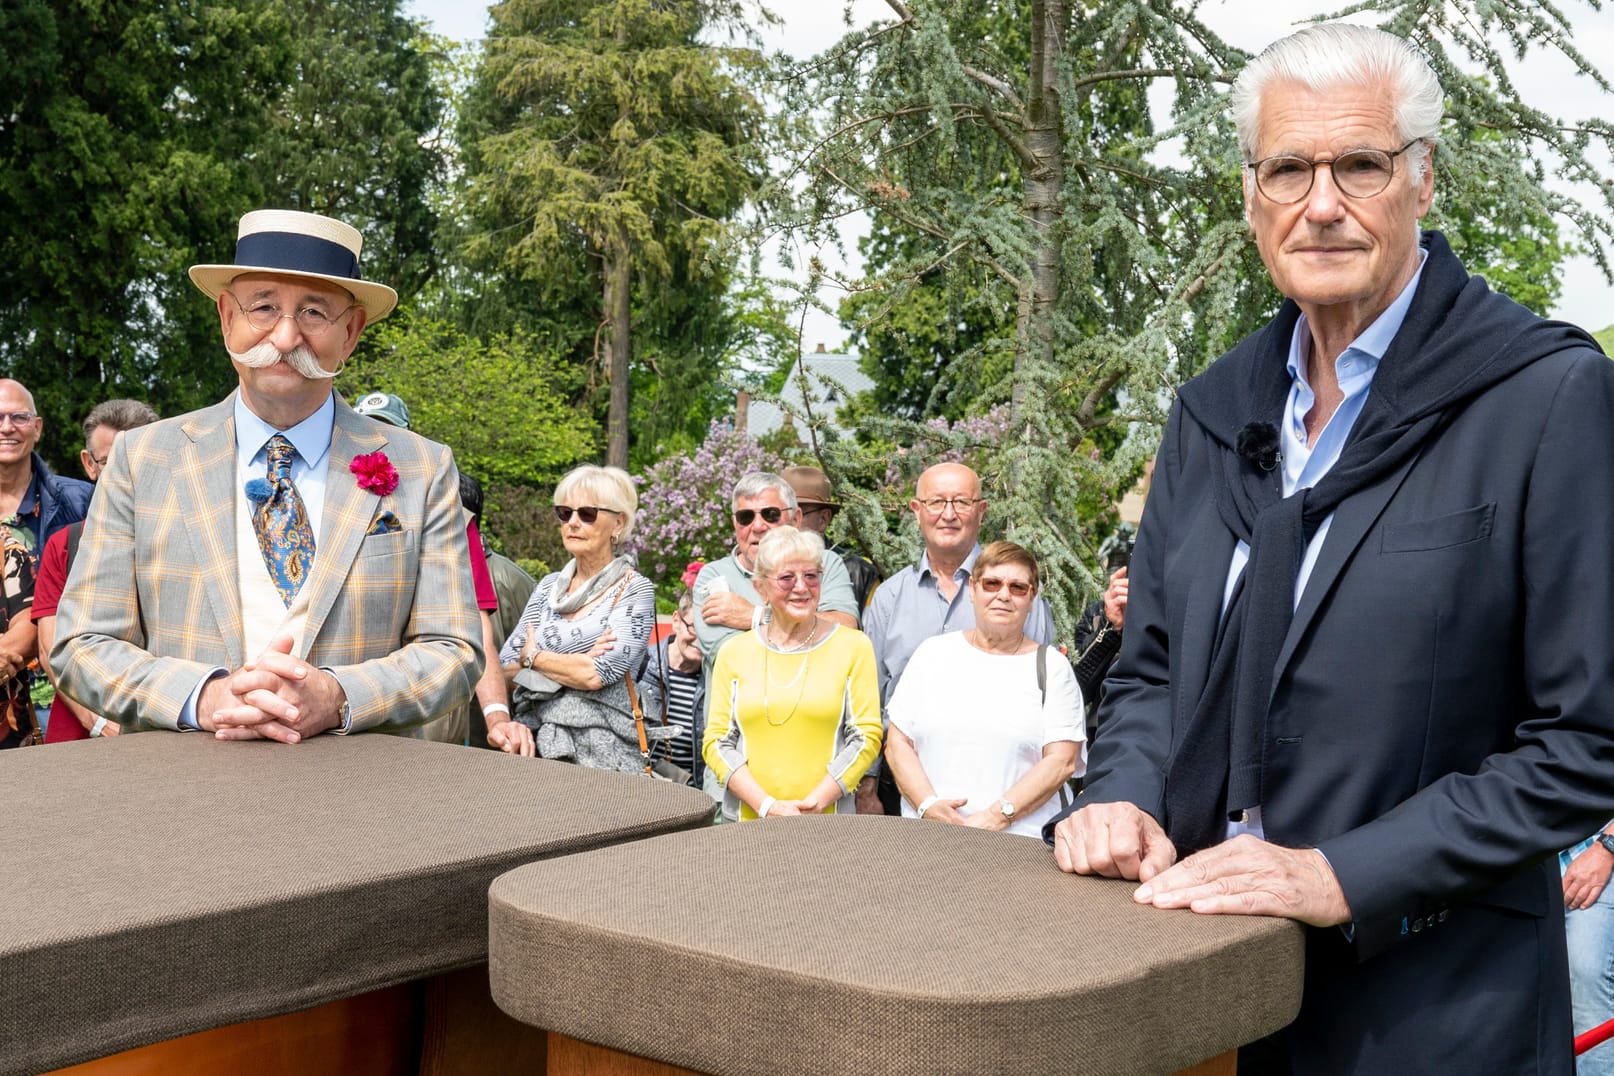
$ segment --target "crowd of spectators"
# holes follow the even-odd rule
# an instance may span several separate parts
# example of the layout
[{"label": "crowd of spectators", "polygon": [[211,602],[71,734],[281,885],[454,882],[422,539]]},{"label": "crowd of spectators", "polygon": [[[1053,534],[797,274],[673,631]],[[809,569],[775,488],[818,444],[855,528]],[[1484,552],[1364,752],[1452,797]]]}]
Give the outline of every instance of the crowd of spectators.
[{"label": "crowd of spectators", "polygon": [[[825,471],[809,466],[746,474],[731,491],[732,552],[690,570],[667,625],[658,632],[654,586],[618,548],[633,526],[638,501],[633,479],[620,469],[583,465],[554,487],[555,518],[569,561],[539,581],[486,546],[481,533],[482,489],[470,475],[459,476],[474,591],[488,656],[472,697],[413,733],[419,737],[686,781],[723,805],[719,820],[747,820],[796,813],[885,813],[1037,835],[1042,821],[1068,799],[1085,759],[1084,701],[1093,694],[1055,638],[1036,560],[1022,547],[1000,542],[983,552],[977,537],[988,506],[973,470],[946,462],[923,473],[910,504],[925,545],[919,560],[885,581],[871,560],[824,537],[841,508]],[[0,498],[7,552],[7,618],[0,633],[0,665],[11,698],[29,700],[32,676],[49,680],[55,614],[83,528],[91,485],[51,474],[33,448],[43,428],[25,387],[0,381]],[[58,693],[47,718],[28,703],[10,705],[6,745],[118,735],[121,726]],[[122,432],[157,420],[155,412],[139,401],[112,400],[95,407],[85,420],[82,466],[93,483]],[[1088,633],[1100,680],[1125,619],[1125,567],[1118,569]],[[356,413],[407,431],[412,421],[404,399],[378,391],[356,401]]]}]

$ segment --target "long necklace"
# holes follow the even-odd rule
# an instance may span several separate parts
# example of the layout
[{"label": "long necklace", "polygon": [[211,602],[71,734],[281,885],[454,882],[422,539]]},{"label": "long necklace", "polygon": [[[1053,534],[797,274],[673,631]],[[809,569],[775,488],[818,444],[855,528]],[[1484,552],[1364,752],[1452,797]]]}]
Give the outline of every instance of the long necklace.
[{"label": "long necklace", "polygon": [[966,639],[976,648],[991,655],[1008,656],[1017,655],[1024,644],[1025,638],[1023,632],[1018,636],[1010,649],[1004,650],[995,649],[987,643],[979,629],[970,629],[966,634]]},{"label": "long necklace", "polygon": [[[780,685],[781,692],[797,686],[796,697],[788,713],[778,720],[774,719],[771,709],[771,692],[774,685],[771,675],[770,656],[773,648],[764,635],[764,716],[771,726],[780,727],[789,721],[799,707],[805,692],[805,674],[810,663],[810,652],[804,653],[796,674],[786,684]],[[796,653],[807,651],[816,635],[818,619],[815,613],[813,626],[803,643],[792,648],[779,647],[781,652]]]}]

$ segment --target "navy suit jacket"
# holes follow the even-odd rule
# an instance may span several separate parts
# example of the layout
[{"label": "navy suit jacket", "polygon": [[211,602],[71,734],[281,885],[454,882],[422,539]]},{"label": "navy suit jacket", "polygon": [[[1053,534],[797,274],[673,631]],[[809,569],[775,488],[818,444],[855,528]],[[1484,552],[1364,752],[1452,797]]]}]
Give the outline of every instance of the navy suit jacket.
[{"label": "navy suit jacket", "polygon": [[[1319,848],[1335,870],[1354,917],[1353,931],[1310,930],[1306,991],[1300,1016],[1286,1035],[1299,1072],[1572,1072],[1561,896],[1553,851],[1573,844],[1614,812],[1614,364],[1588,345],[1538,360],[1465,404],[1412,460],[1340,503],[1278,658],[1265,740],[1264,831],[1275,844]],[[1137,542],[1122,653],[1109,682],[1082,803],[1129,801],[1163,821],[1165,779],[1172,751],[1206,680],[1235,538],[1217,516],[1218,447],[1179,403],[1168,424]]]}]

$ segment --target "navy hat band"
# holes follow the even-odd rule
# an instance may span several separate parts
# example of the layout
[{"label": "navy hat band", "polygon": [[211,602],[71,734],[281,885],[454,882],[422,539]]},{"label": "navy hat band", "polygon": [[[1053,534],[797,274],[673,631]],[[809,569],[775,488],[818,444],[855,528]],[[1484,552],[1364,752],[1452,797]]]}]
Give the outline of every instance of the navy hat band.
[{"label": "navy hat band", "polygon": [[299,272],[357,280],[359,276],[358,260],[354,253],[342,244],[310,235],[284,232],[258,232],[238,238],[235,261],[238,265]]}]

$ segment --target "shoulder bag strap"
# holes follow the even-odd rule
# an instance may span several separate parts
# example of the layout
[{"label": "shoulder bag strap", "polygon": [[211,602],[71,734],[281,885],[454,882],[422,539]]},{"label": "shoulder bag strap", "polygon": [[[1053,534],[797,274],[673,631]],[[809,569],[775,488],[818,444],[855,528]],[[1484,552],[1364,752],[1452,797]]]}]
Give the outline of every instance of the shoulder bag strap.
[{"label": "shoulder bag strap", "polygon": [[623,681],[627,689],[633,714],[639,747],[646,777],[653,775],[652,762],[645,727],[644,717],[632,676],[625,673]]}]

